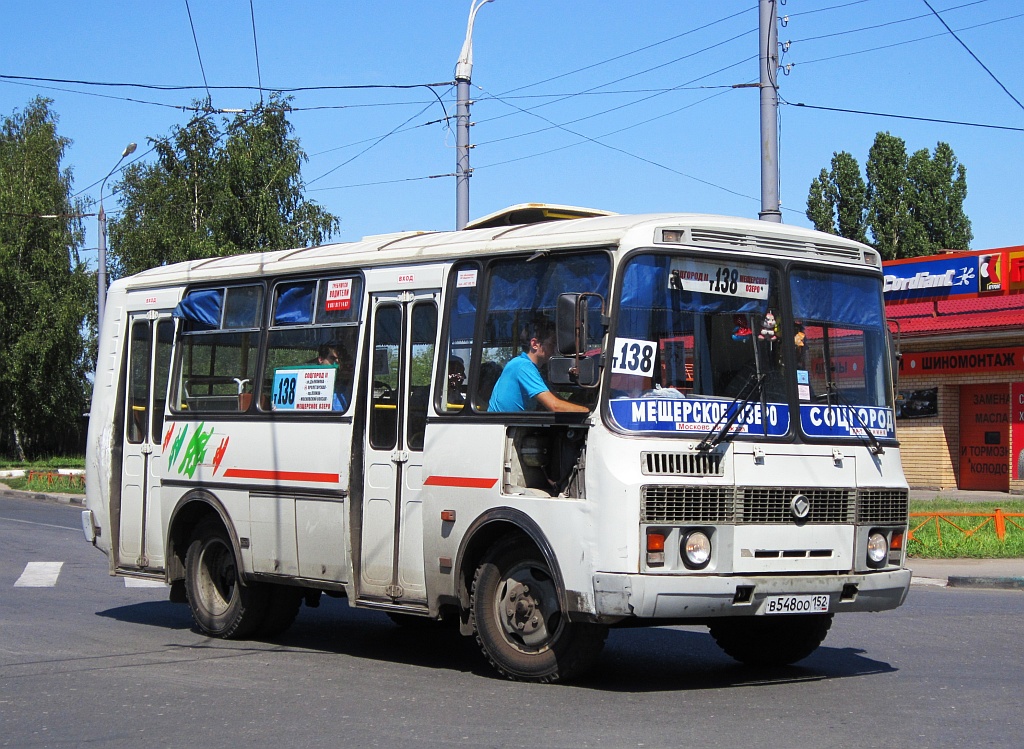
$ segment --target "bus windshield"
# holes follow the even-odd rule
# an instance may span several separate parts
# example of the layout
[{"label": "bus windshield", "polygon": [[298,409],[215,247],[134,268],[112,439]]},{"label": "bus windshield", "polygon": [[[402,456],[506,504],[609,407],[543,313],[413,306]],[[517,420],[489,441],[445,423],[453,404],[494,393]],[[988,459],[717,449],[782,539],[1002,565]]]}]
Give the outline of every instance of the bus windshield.
[{"label": "bus windshield", "polygon": [[[771,405],[774,412],[786,401],[779,271],[767,265],[652,253],[633,256],[624,271],[615,335],[610,344],[612,416],[620,426],[633,430],[686,431],[706,432],[714,427],[731,400],[746,400],[752,419],[741,419],[734,430],[754,433],[768,425],[759,415]],[[701,399],[701,404],[650,403],[656,399]],[[771,432],[784,434],[789,425],[775,424]]]},{"label": "bus windshield", "polygon": [[[636,255],[625,265],[614,335],[610,342],[610,411],[617,426],[634,431],[707,432],[725,428],[729,433],[781,437],[789,432],[792,398],[798,400],[802,432],[810,437],[850,437],[861,433],[858,419],[863,418],[874,436],[892,436],[886,428],[876,432],[873,427],[886,422],[891,396],[888,384],[886,342],[878,278],[796,268],[788,279],[791,304],[784,302],[782,270],[768,265],[653,252]],[[849,428],[837,430],[835,423],[849,424]]]}]

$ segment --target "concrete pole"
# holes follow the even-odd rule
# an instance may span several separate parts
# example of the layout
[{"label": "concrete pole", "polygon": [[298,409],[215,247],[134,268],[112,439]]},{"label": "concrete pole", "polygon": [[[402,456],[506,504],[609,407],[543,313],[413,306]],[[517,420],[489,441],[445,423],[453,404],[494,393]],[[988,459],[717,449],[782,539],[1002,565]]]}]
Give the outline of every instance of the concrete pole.
[{"label": "concrete pole", "polygon": [[469,184],[470,172],[469,159],[470,79],[457,79],[457,128],[456,132],[457,152],[456,178],[457,182],[456,209],[456,230],[462,230],[469,221]]},{"label": "concrete pole", "polygon": [[456,230],[462,230],[469,221],[469,179],[471,175],[469,155],[470,143],[469,131],[470,125],[471,81],[473,62],[472,36],[475,17],[481,6],[494,0],[472,0],[465,39],[456,68],[455,77],[457,84],[457,111],[456,115],[457,127],[456,133],[457,149],[456,177],[457,183],[456,208]]},{"label": "concrete pole", "polygon": [[97,288],[98,292],[97,309],[97,336],[101,329],[105,311],[105,300],[107,284],[106,271],[106,236],[107,232],[105,212],[103,206],[101,188],[101,193],[98,217],[98,249],[97,272]]},{"label": "concrete pole", "polygon": [[136,151],[137,143],[131,142],[125,147],[119,160],[101,182],[98,217],[98,248],[97,271],[97,288],[98,292],[97,309],[97,336],[101,332],[105,309],[105,300],[107,285],[106,261],[107,247],[106,243],[107,235],[106,216],[103,205],[103,195],[106,181],[114,172],[125,158]]},{"label": "concrete pole", "polygon": [[776,7],[777,0],[759,0],[760,117],[761,163],[761,210],[758,217],[762,220],[781,223],[779,187],[778,137],[778,102],[777,85],[779,64]]}]

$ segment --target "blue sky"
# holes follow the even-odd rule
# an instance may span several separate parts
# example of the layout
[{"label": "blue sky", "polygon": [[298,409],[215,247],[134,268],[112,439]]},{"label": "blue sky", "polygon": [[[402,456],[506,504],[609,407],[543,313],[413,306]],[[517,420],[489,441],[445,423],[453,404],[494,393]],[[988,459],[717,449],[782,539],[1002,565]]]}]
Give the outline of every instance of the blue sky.
[{"label": "blue sky", "polygon": [[[758,90],[730,86],[758,80],[757,0],[637,0],[493,0],[477,16],[474,39],[471,218],[520,202],[541,201],[586,206],[621,212],[690,211],[756,217],[760,204]],[[182,91],[0,79],[0,112],[8,116],[39,94],[53,99],[61,134],[74,140],[64,165],[73,168],[76,191],[97,199],[98,184],[131,140],[140,144],[133,158],[148,158],[149,138],[163,138],[192,115],[182,109],[204,95],[204,74],[216,108],[242,109],[259,100],[259,92],[236,87],[282,88],[450,82],[466,30],[470,0],[398,0],[374,3],[253,0],[259,70],[248,0],[66,2],[7,3],[0,55],[0,75],[194,88]],[[910,152],[947,141],[968,171],[967,212],[973,223],[975,249],[1024,244],[1024,109],[1013,97],[1024,103],[1024,4],[1019,0],[928,0],[991,74],[946,30],[922,0],[790,0],[780,7],[780,42],[790,41],[782,63],[793,66],[781,78],[780,155],[783,222],[806,227],[804,209],[809,183],[837,150],[850,151],[862,165],[877,130],[903,137]],[[455,156],[455,134],[438,121],[455,112],[455,88],[428,88],[296,91],[290,119],[309,159],[302,169],[308,196],[342,218],[339,241],[405,229],[452,230],[455,220],[455,178]],[[988,128],[809,109],[798,104],[1008,127]],[[108,181],[105,208],[116,212],[115,176]],[[95,248],[96,221],[88,219],[86,248]]]}]

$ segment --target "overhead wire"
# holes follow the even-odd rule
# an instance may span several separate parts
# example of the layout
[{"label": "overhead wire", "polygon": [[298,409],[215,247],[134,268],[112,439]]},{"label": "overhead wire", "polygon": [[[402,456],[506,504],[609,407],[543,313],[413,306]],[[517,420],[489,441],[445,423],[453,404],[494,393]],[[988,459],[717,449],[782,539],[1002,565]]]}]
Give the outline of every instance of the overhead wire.
[{"label": "overhead wire", "polygon": [[1016,127],[982,123],[916,116],[877,112],[845,108],[831,107],[795,102],[783,101],[785,105],[810,109],[890,118],[964,126],[1018,132],[1024,132],[1024,127]]},{"label": "overhead wire", "polygon": [[212,102],[212,98],[207,80],[200,50],[194,24],[188,0],[184,0],[190,24],[200,67],[207,94],[208,100]]},{"label": "overhead wire", "polygon": [[253,0],[249,0],[251,21],[252,25],[253,38],[256,66],[258,83],[260,91],[260,100],[261,106],[264,102],[263,91],[257,37],[254,13]]},{"label": "overhead wire", "polygon": [[932,13],[955,39],[1002,89],[1022,110],[1024,106],[1006,87],[998,78],[951,28],[942,17],[931,5],[927,0],[922,0]]}]

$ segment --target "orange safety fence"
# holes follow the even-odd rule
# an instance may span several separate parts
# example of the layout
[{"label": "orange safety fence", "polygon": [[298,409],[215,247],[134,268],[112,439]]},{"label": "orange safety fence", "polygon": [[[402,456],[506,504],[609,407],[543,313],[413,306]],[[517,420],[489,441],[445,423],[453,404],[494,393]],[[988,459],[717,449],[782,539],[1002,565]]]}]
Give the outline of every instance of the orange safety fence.
[{"label": "orange safety fence", "polygon": [[27,479],[29,486],[41,488],[41,484],[46,483],[46,491],[76,488],[84,489],[85,483],[85,476],[82,474],[69,474],[52,471],[41,471],[35,470],[28,472]]},{"label": "orange safety fence", "polygon": [[[908,535],[908,541],[914,539],[914,533],[927,525],[934,523],[939,545],[942,546],[942,527],[949,526],[969,538],[990,524],[994,525],[996,536],[1001,542],[1005,542],[1007,524],[1020,530],[1024,531],[1021,521],[1024,517],[1024,513],[1006,513],[997,507],[992,513],[973,512],[924,512],[910,513],[909,518],[924,518],[921,522],[910,528]],[[962,521],[955,522],[950,518],[975,518],[981,521],[972,527],[966,527],[969,523]]]}]

